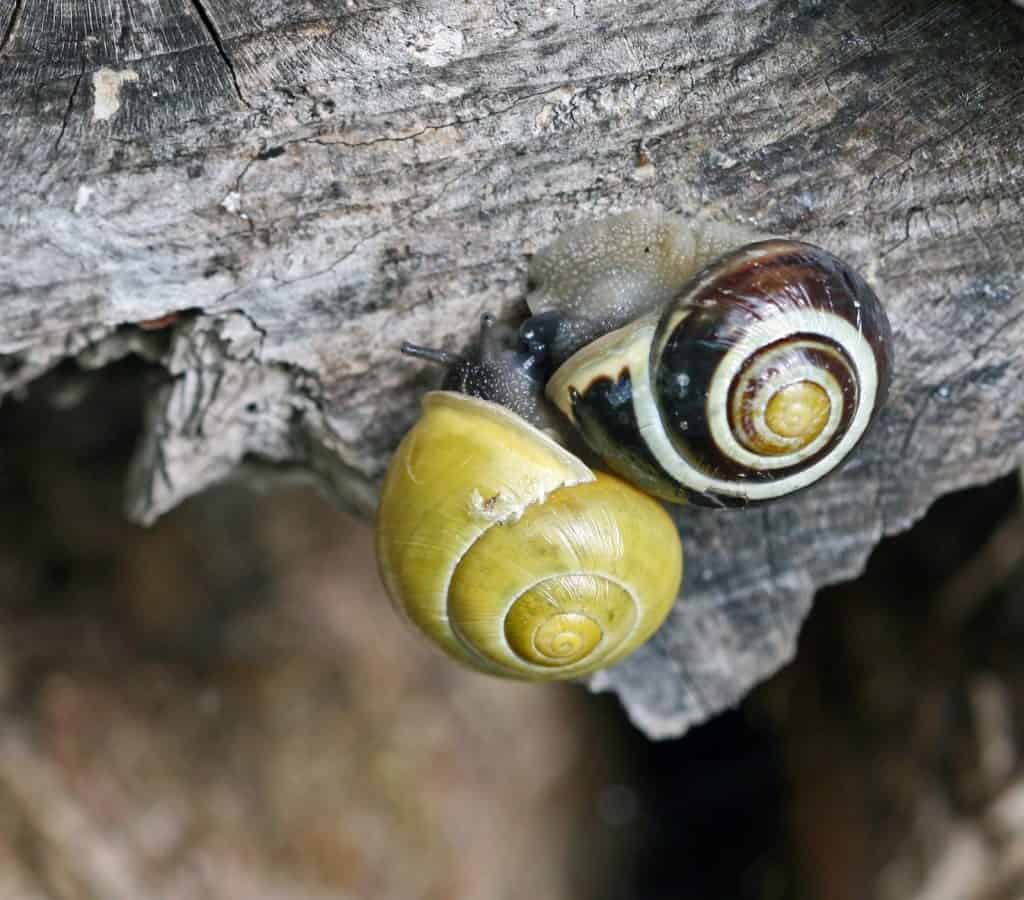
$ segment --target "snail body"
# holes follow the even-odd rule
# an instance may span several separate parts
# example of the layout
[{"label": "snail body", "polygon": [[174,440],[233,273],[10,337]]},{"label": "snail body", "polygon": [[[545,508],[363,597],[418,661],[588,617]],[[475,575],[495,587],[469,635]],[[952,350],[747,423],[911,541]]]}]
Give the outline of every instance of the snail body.
[{"label": "snail body", "polygon": [[[406,344],[402,352],[446,365],[445,389],[427,395],[422,416],[397,449],[385,479],[377,525],[377,551],[384,582],[397,607],[446,651],[477,670],[523,678],[572,678],[612,663],[650,637],[669,611],[681,579],[682,553],[676,528],[656,499],[726,507],[766,501],[808,486],[834,469],[858,442],[885,399],[892,362],[888,319],[875,294],[849,266],[820,248],[715,223],[697,225],[664,214],[630,213],[577,227],[537,254],[531,264],[530,317],[516,330],[483,316],[479,352],[472,357]],[[592,461],[603,462],[623,479],[593,471]]]},{"label": "snail body", "polygon": [[675,525],[656,501],[615,477],[596,473],[548,437],[500,405],[452,392],[436,392],[426,395],[422,417],[402,441],[389,468],[381,496],[376,537],[378,560],[388,593],[408,618],[452,656],[480,671],[528,679],[573,678],[615,661],[654,634],[675,599],[681,578],[682,553]]}]

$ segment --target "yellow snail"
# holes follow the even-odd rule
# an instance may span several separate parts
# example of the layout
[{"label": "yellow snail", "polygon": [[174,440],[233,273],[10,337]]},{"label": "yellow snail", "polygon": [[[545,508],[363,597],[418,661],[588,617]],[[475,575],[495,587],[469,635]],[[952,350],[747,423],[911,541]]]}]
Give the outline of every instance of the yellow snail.
[{"label": "yellow snail", "polygon": [[[530,317],[516,330],[483,316],[479,353],[472,357],[406,344],[402,352],[447,366],[444,390],[426,395],[422,417],[400,444],[385,479],[377,521],[377,553],[385,586],[398,607],[447,652],[481,671],[521,678],[573,678],[613,663],[648,639],[665,618],[678,592],[683,558],[676,528],[654,496],[670,501],[729,507],[764,501],[804,488],[834,469],[858,442],[885,399],[891,368],[891,337],[885,311],[865,281],[835,256],[806,243],[758,236],[738,227],[692,223],[661,213],[631,213],[579,226],[536,255],[531,264]],[[583,456],[601,460],[623,479],[595,472]]]},{"label": "yellow snail", "polygon": [[386,476],[378,518],[377,543],[379,562],[388,591],[414,623],[456,658],[483,671],[529,678],[575,677],[611,663],[650,637],[664,619],[678,591],[683,561],[677,532],[669,516],[655,501],[611,475],[598,475],[559,444],[500,405],[457,393],[437,392],[426,395],[422,417],[400,444]]}]

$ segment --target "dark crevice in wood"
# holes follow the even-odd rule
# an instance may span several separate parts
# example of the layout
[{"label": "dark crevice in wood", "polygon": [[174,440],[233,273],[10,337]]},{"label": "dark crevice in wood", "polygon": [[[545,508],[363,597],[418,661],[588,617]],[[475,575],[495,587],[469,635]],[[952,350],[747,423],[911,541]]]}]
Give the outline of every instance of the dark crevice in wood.
[{"label": "dark crevice in wood", "polygon": [[77,76],[68,100],[68,102],[63,116],[60,130],[53,147],[52,154],[55,159],[58,155],[61,143],[66,132],[74,105],[76,99],[85,73],[84,68]]},{"label": "dark crevice in wood", "polygon": [[223,42],[219,32],[209,12],[199,0],[191,0],[192,5],[204,27],[209,34],[222,60],[228,69],[235,91],[240,102],[247,108],[251,108],[241,89],[240,84],[234,64]]},{"label": "dark crevice in wood", "polygon": [[23,0],[14,0],[14,4],[10,19],[6,29],[0,42],[0,56],[5,53],[13,35],[22,10]]},{"label": "dark crevice in wood", "polygon": [[977,613],[978,607],[1002,585],[1008,582],[1024,562],[1024,509],[1016,509],[1000,525],[974,557],[966,562],[936,593],[934,607],[936,611],[934,627],[942,629],[954,635]]}]

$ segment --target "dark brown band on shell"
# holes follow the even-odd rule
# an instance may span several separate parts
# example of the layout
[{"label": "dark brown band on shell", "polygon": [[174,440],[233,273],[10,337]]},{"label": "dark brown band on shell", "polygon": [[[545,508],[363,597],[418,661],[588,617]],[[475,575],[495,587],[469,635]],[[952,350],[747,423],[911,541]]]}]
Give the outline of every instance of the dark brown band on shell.
[{"label": "dark brown band on shell", "polygon": [[[828,317],[839,317],[859,332],[870,347],[876,364],[878,385],[874,400],[875,411],[885,402],[891,364],[891,335],[883,308],[869,286],[843,262],[820,248],[792,241],[767,241],[745,247],[698,275],[663,316],[652,344],[653,390],[665,429],[677,452],[695,468],[713,478],[743,482],[776,480],[817,463],[835,447],[856,412],[861,397],[857,387],[860,378],[850,354],[828,334]],[[794,466],[757,468],[728,456],[713,438],[707,401],[724,358],[747,336],[782,316],[801,321],[797,332],[760,347],[739,371],[755,366],[761,353],[776,353],[780,364],[812,364],[826,370],[840,387],[843,400],[838,428],[826,443]],[[729,384],[730,397],[741,379],[737,376]],[[821,314],[821,334],[814,327],[816,315]],[[734,432],[742,423],[729,423]]]},{"label": "dark brown band on shell", "polygon": [[571,395],[573,417],[576,425],[592,450],[608,462],[610,467],[646,492],[677,502],[685,500],[685,494],[654,457],[640,433],[633,406],[632,378],[627,367],[621,371],[617,380],[609,378],[597,378],[581,391],[573,389]]},{"label": "dark brown band on shell", "polygon": [[[752,446],[747,434],[755,429],[751,410],[754,405],[760,383],[771,381],[773,375],[780,383],[793,383],[785,381],[785,370],[794,371],[804,367],[814,368],[830,374],[840,386],[844,399],[838,427],[832,437],[814,456],[808,458],[808,465],[818,460],[833,447],[849,424],[859,399],[858,383],[854,375],[854,363],[839,343],[823,340],[819,336],[799,333],[789,338],[782,339],[766,346],[750,357],[732,380],[729,389],[729,411],[739,408],[744,411],[741,420],[736,420],[730,415],[730,424],[736,439],[754,452],[758,452],[757,448]],[[751,374],[767,356],[770,364],[755,375]],[[777,468],[772,471],[776,478],[787,470]]]}]

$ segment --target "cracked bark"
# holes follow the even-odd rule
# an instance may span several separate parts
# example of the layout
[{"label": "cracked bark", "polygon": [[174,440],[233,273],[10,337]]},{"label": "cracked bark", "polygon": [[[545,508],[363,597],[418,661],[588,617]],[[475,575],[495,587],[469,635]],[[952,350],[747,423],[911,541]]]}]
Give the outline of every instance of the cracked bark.
[{"label": "cracked bark", "polygon": [[199,0],[190,0],[192,7],[204,26],[229,72],[238,99],[246,108],[251,108],[242,91],[234,64],[223,42],[215,22],[210,13]]},{"label": "cracked bark", "polygon": [[0,387],[11,392],[68,357],[103,360],[147,343],[131,325],[185,311],[149,353],[169,374],[151,403],[148,431],[131,478],[133,515],[147,522],[254,456],[307,471],[330,484],[339,502],[368,515],[387,458],[436,376],[394,352],[401,340],[458,348],[468,343],[481,310],[521,315],[527,256],[576,221],[638,206],[715,214],[825,245],[865,272],[890,309],[897,342],[897,377],[888,409],[858,455],[834,478],[759,515],[677,511],[688,557],[684,598],[652,645],[590,685],[619,693],[636,724],[655,736],[675,735],[730,704],[789,659],[816,587],[856,575],[881,535],[905,528],[944,492],[991,479],[1019,463],[1022,433],[1021,285],[1024,110],[1021,14],[1004,2],[748,2],[725,0],[680,5],[666,18],[664,4],[514,2],[493,7],[440,2],[388,7],[367,3],[246,4],[230,0],[120,6],[23,0],[0,12],[0,95],[8,138],[0,146],[8,200],[0,213],[5,263],[0,285]]},{"label": "cracked bark", "polygon": [[84,76],[84,70],[76,77],[67,101],[67,106],[61,123],[61,127],[53,146],[52,151],[52,156],[57,157],[60,146],[66,132],[68,123]]}]

